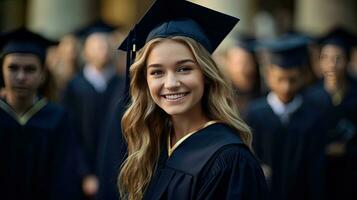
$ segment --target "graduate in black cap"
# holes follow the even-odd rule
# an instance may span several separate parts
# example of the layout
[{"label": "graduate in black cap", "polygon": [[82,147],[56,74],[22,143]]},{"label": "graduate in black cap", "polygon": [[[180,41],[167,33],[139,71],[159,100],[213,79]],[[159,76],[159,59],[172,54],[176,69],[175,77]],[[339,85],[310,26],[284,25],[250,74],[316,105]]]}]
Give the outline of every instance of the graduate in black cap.
[{"label": "graduate in black cap", "polygon": [[67,116],[63,108],[49,101],[45,93],[39,89],[45,87],[46,71],[45,63],[46,49],[52,42],[24,28],[21,28],[0,36],[1,56],[1,65],[0,82],[5,91],[5,95],[0,98],[0,156],[2,160],[0,167],[0,187],[1,199],[5,200],[16,199],[41,199],[45,200],[52,199],[75,199],[79,188],[77,172],[76,157],[78,150],[75,138]]},{"label": "graduate in black cap", "polygon": [[325,111],[326,137],[326,185],[327,199],[355,199],[355,186],[357,183],[356,169],[357,169],[357,105],[357,81],[348,74],[347,69],[350,57],[350,52],[351,46],[356,42],[356,37],[348,32],[347,30],[341,27],[337,27],[320,39],[321,46],[320,61],[321,71],[324,79],[306,91],[306,95],[318,109]]},{"label": "graduate in black cap", "polygon": [[112,58],[112,49],[110,41],[110,33],[116,28],[101,21],[96,21],[78,32],[77,35],[84,39],[84,65],[81,71],[69,83],[64,93],[63,103],[69,110],[71,118],[74,123],[83,148],[84,158],[81,167],[81,174],[83,178],[83,193],[85,197],[92,198],[97,194],[99,187],[99,180],[97,175],[98,153],[99,145],[103,139],[105,126],[113,109],[112,105],[118,100],[113,98],[122,93],[121,85],[125,83],[117,74]]},{"label": "graduate in black cap", "polygon": [[227,50],[225,64],[225,68],[232,82],[237,95],[236,96],[236,100],[238,105],[239,111],[242,115],[244,117],[247,106],[250,102],[262,95],[260,72],[258,61],[256,55],[256,46],[257,42],[255,38],[250,36],[240,36],[237,40],[235,44]]},{"label": "graduate in black cap", "polygon": [[270,198],[275,200],[296,199],[319,199],[317,195],[322,194],[314,184],[316,180],[322,180],[318,177],[312,176],[312,171],[315,166],[308,154],[316,155],[314,147],[310,147],[310,141],[315,138],[310,135],[320,117],[320,113],[311,108],[300,93],[304,84],[303,73],[308,61],[307,42],[305,39],[298,36],[283,36],[274,40],[261,45],[265,48],[267,48],[270,54],[269,64],[265,68],[265,76],[270,92],[265,96],[251,103],[248,109],[246,118],[248,124],[252,129],[254,138],[253,142],[253,146],[257,156],[260,160],[270,187]]},{"label": "graduate in black cap", "polygon": [[131,52],[139,50],[135,60],[130,69],[130,101],[127,109],[122,119],[123,134],[128,146],[128,155],[122,166],[118,178],[120,192],[122,199],[267,199],[267,189],[263,174],[257,161],[251,151],[252,136],[248,127],[239,116],[233,98],[232,89],[211,57],[212,53],[233,27],[237,23],[238,19],[186,1],[171,1],[157,0],[143,18],[135,27],[121,48],[134,47]]}]

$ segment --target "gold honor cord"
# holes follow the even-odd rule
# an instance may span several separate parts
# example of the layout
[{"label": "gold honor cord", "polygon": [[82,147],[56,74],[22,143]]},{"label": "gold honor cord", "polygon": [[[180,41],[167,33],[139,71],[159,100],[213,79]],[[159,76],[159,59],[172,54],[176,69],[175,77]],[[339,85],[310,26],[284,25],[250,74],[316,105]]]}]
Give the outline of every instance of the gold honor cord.
[{"label": "gold honor cord", "polygon": [[177,141],[175,145],[171,148],[171,137],[170,135],[172,134],[169,134],[168,139],[167,145],[168,149],[168,156],[170,157],[176,148],[188,138],[195,133],[204,128],[210,125],[219,122],[217,121],[212,120],[210,121],[209,121],[203,125],[203,126],[196,130],[189,133],[183,137],[178,141]]},{"label": "gold honor cord", "polygon": [[2,109],[15,119],[21,126],[24,126],[31,118],[33,116],[39,111],[47,104],[47,100],[44,98],[42,98],[42,99],[36,102],[27,112],[20,116],[6,103],[4,101],[0,100],[0,108]]}]

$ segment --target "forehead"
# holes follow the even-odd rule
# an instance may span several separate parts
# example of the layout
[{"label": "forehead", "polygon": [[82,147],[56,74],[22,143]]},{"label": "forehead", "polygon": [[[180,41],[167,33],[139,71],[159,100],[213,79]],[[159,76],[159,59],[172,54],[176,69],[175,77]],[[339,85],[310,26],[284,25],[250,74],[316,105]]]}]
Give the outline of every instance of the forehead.
[{"label": "forehead", "polygon": [[40,66],[41,64],[39,57],[36,55],[28,53],[12,53],[4,56],[4,64],[13,63],[23,64],[23,65],[27,64],[36,65]]},{"label": "forehead", "polygon": [[290,68],[283,68],[273,64],[274,65],[272,65],[268,67],[270,71],[275,72],[272,74],[277,75],[290,75],[288,76],[293,75],[299,75],[301,71],[300,68],[296,67]]},{"label": "forehead", "polygon": [[187,45],[182,42],[177,41],[172,39],[163,39],[163,40],[153,45],[148,53],[147,62],[148,65],[153,64],[157,64],[175,62],[188,59],[195,61],[195,58],[191,50]]},{"label": "forehead", "polygon": [[344,54],[344,52],[342,48],[336,45],[330,44],[326,44],[328,45],[323,46],[321,50],[321,53],[327,54],[331,53],[329,54]]}]

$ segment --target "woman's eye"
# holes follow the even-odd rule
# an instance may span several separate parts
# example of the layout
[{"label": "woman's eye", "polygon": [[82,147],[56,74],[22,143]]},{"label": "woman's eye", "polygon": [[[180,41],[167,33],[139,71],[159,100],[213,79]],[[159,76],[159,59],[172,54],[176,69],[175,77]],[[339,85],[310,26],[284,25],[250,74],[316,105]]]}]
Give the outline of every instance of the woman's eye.
[{"label": "woman's eye", "polygon": [[157,76],[161,75],[164,73],[160,70],[154,70],[150,72],[150,75]]},{"label": "woman's eye", "polygon": [[193,69],[190,67],[180,67],[178,70],[178,72],[187,72]]}]

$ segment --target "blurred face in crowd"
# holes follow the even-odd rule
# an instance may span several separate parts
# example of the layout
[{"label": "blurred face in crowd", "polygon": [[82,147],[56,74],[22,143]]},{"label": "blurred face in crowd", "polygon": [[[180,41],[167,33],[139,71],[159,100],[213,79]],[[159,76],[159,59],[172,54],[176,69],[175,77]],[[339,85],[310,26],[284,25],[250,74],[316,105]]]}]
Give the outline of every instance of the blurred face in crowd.
[{"label": "blurred face in crowd", "polygon": [[337,81],[343,79],[345,72],[347,63],[347,59],[344,51],[339,47],[335,45],[332,45],[328,44],[323,47],[321,51],[320,60],[320,65],[322,73],[325,79],[327,79],[333,81]]},{"label": "blurred face in crowd", "polygon": [[278,97],[283,103],[287,103],[291,101],[302,87],[304,82],[302,77],[302,73],[301,69],[295,67],[286,69],[275,65],[269,65],[267,71],[267,80],[270,88]]},{"label": "blurred face in crowd", "polygon": [[153,101],[167,113],[172,116],[183,115],[192,116],[192,113],[202,112],[201,101],[204,91],[204,76],[191,51],[186,45],[173,40],[164,40],[153,47],[149,53],[147,59],[147,69],[146,74],[148,87]]},{"label": "blurred face in crowd", "polygon": [[3,61],[2,70],[3,78],[5,86],[6,94],[12,97],[17,98],[33,98],[37,91],[37,90],[42,82],[44,74],[40,60],[36,55],[23,53],[12,53],[5,56]]},{"label": "blurred face in crowd", "polygon": [[78,53],[77,52],[78,47],[77,44],[77,40],[74,36],[70,35],[65,35],[61,40],[58,46],[58,52],[60,55],[61,59],[62,59],[66,62],[75,62]]},{"label": "blurred face in crowd", "polygon": [[108,35],[104,33],[92,33],[87,39],[85,43],[84,52],[85,50],[85,57],[87,62],[93,65],[99,70],[103,69],[109,61],[110,57],[110,47],[109,42]]},{"label": "blurred face in crowd", "polygon": [[254,61],[254,58],[252,54],[241,48],[237,47],[233,47],[227,52],[227,56],[226,65],[228,75],[233,83],[235,87],[242,91],[250,91],[254,89],[255,81],[256,83],[257,73],[257,67]]}]

